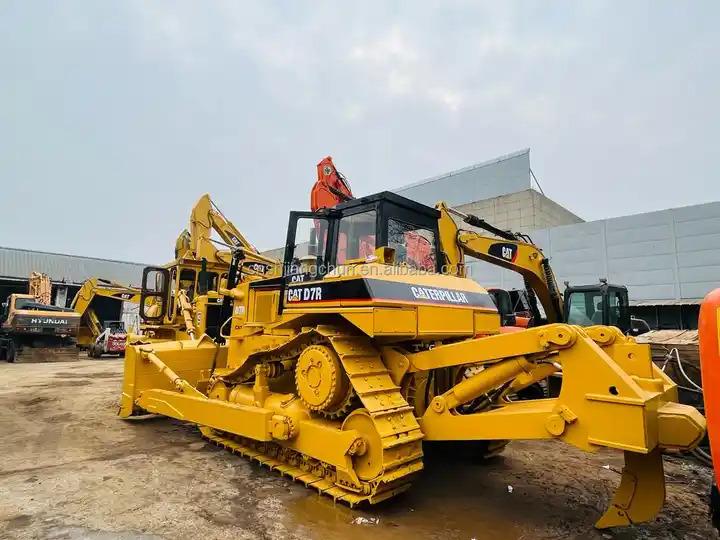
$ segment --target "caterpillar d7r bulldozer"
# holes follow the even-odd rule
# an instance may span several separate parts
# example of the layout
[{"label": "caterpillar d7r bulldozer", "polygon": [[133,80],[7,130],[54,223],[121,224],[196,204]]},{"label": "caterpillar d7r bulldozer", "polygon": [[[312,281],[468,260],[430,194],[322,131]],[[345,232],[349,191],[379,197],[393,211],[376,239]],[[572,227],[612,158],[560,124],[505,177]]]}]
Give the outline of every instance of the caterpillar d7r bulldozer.
[{"label": "caterpillar d7r bulldozer", "polygon": [[[625,452],[625,463],[620,486],[598,527],[625,525],[653,519],[665,500],[662,450],[693,448],[704,434],[705,420],[694,408],[678,404],[675,384],[651,363],[650,350],[612,327],[594,326],[587,328],[556,322],[503,334],[500,317],[488,291],[457,270],[458,253],[447,253],[449,238],[441,242],[440,211],[386,192],[312,212],[290,212],[283,273],[273,278],[238,281],[239,256],[230,265],[221,319],[227,321],[223,344],[210,338],[129,346],[126,355],[120,417],[154,413],[195,423],[207,439],[289,476],[329,496],[349,504],[376,503],[405,491],[423,468],[423,441],[486,441],[488,446],[515,439],[554,439],[588,452],[609,448]],[[528,400],[518,398],[519,391],[555,373],[562,372],[562,387],[557,397]],[[156,303],[166,302],[170,279],[167,269],[156,269],[152,282]]]}]

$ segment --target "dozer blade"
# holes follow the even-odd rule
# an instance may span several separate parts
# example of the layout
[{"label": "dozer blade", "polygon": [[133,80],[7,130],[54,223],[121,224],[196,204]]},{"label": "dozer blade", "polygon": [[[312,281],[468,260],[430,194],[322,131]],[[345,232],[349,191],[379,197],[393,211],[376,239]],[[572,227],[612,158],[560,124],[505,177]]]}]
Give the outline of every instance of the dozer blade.
[{"label": "dozer blade", "polygon": [[595,526],[600,529],[619,526],[624,526],[653,519],[662,508],[665,497],[665,483],[661,450],[657,448],[648,454],[642,454],[625,451],[625,465],[622,472],[621,482],[613,498],[609,507],[600,519],[596,522]]}]

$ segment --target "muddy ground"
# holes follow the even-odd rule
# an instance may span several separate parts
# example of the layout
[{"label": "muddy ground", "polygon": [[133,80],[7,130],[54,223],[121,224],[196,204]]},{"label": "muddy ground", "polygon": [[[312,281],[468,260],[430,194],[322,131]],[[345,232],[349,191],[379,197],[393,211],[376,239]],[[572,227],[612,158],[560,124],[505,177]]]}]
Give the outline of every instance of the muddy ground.
[{"label": "muddy ground", "polygon": [[519,539],[546,538],[620,539],[651,538],[705,539],[717,537],[709,524],[706,500],[711,472],[690,461],[666,458],[668,489],[666,508],[655,522],[636,527],[598,532],[593,527],[619,481],[621,457],[613,452],[590,456],[556,443],[517,443],[510,445],[502,456],[486,463],[434,454],[426,460],[426,470],[409,492],[385,504],[365,510],[352,510],[327,500],[300,485],[202,441],[195,428],[164,418],[124,421],[115,418],[123,364],[115,358],[64,363],[0,365],[0,538],[34,538],[147,539],[162,538],[245,539],[266,538],[341,539],[370,538],[374,540],[442,538],[456,539]]}]

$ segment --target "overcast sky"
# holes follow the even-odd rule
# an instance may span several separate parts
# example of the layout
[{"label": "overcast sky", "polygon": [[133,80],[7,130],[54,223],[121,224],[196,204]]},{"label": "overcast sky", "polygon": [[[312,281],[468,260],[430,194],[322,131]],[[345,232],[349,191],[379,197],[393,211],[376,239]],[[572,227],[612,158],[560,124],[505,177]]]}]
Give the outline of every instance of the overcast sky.
[{"label": "overcast sky", "polygon": [[547,195],[587,220],[719,200],[718,149],[720,142],[720,2],[462,2],[289,2],[36,2],[4,0],[0,10],[0,245],[152,263],[170,261],[176,236],[186,224],[191,205],[205,191],[260,249],[283,244],[288,210],[307,210],[317,162],[329,153],[349,179],[357,196],[393,188],[530,146],[531,164]]}]

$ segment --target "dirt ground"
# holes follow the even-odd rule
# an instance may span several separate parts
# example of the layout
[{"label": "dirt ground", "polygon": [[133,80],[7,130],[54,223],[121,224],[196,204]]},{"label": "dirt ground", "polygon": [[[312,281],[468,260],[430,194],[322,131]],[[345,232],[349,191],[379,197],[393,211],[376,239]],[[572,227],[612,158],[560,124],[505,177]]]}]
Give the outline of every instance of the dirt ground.
[{"label": "dirt ground", "polygon": [[64,363],[30,364],[0,364],[0,456],[0,538],[105,539],[153,539],[160,538],[247,539],[264,538],[341,539],[372,538],[376,540],[441,538],[456,539],[553,539],[560,538],[613,539],[658,538],[699,539],[717,538],[708,521],[707,502],[710,471],[690,461],[666,457],[667,503],[660,517],[652,523],[629,528],[598,532],[591,526],[604,509],[619,480],[622,457],[613,452],[590,456],[556,443],[513,443],[502,456],[485,463],[433,453],[426,461],[426,469],[409,492],[381,506],[359,511],[335,504],[292,481],[206,443],[194,427],[164,418],[123,421],[115,417],[122,375],[122,362],[113,358]]}]

